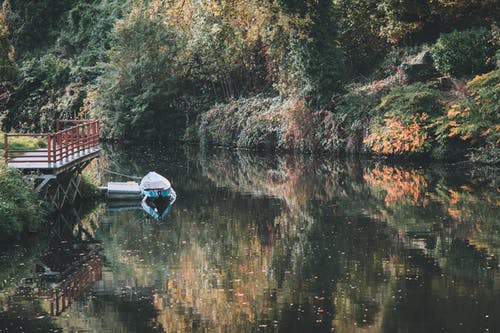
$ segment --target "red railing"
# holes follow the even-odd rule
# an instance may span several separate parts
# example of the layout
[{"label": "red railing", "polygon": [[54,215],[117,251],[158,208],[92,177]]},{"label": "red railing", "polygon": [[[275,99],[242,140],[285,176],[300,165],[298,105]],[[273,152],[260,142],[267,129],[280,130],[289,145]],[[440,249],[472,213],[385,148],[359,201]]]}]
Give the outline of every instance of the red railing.
[{"label": "red railing", "polygon": [[[31,134],[9,133],[4,134],[4,159],[6,163],[12,162],[15,163],[47,163],[50,165],[59,163],[68,162],[71,158],[75,158],[80,154],[86,152],[100,144],[100,125],[98,120],[56,120],[56,133]],[[43,143],[47,146],[44,148],[30,150],[24,149],[9,149],[9,139],[14,137],[43,138]],[[78,124],[65,129],[60,129],[63,124]]]},{"label": "red railing", "polygon": [[94,282],[102,280],[102,258],[99,255],[81,267],[81,269],[62,281],[56,288],[51,288],[49,297],[50,305],[50,316],[59,316],[65,309],[71,305],[72,301],[76,299],[82,293],[91,288]]}]

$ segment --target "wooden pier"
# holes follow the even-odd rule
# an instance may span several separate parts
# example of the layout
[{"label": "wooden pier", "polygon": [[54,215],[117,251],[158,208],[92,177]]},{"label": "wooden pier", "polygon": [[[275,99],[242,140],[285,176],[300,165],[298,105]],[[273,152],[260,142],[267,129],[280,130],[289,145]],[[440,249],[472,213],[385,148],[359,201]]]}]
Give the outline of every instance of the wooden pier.
[{"label": "wooden pier", "polygon": [[[43,192],[57,209],[61,209],[66,203],[72,203],[80,193],[79,188],[81,177],[81,172],[87,167],[89,163],[100,155],[100,125],[98,120],[56,120],[56,133],[4,133],[4,158],[6,165],[21,170],[24,174],[35,174],[35,191]],[[31,150],[9,149],[9,141],[13,138],[23,138],[21,137],[40,139],[45,147]],[[62,128],[69,125],[69,128]]]}]

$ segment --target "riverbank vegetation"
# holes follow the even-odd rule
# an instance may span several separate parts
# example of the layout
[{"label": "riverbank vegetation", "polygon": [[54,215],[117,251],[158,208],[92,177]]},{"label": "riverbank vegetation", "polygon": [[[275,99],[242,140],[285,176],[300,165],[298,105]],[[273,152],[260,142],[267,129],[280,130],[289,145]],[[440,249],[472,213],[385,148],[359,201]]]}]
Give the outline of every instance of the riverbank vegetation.
[{"label": "riverbank vegetation", "polygon": [[[44,204],[31,189],[33,186],[27,178],[23,178],[21,173],[15,169],[7,168],[2,158],[0,165],[0,240],[12,239],[26,232],[38,230],[41,226],[47,210]],[[40,148],[44,146],[43,140],[23,137],[13,137],[9,142],[9,148],[17,150],[27,150]],[[3,144],[0,150],[3,158]]]},{"label": "riverbank vegetation", "polygon": [[34,192],[28,188],[26,181],[17,170],[11,168],[7,168],[4,163],[0,163],[0,240],[10,239],[26,232],[38,230],[40,227],[46,212],[46,208],[40,199],[36,196]]},{"label": "riverbank vegetation", "polygon": [[182,140],[259,149],[339,153],[343,152],[409,156],[420,155],[495,163],[499,160],[498,77],[498,18],[495,1],[365,1],[327,0],[298,2],[285,0],[219,1],[184,1],[52,0],[36,1],[4,0],[0,18],[1,126],[5,129],[49,131],[55,118],[98,117],[103,121],[103,135],[110,139],[143,139]]},{"label": "riverbank vegetation", "polygon": [[[2,158],[0,165],[0,240],[11,240],[19,237],[24,234],[40,230],[44,222],[46,222],[51,210],[48,204],[33,191],[34,185],[33,179],[12,168],[8,168],[3,160],[3,145],[0,150]],[[19,137],[11,137],[9,140],[9,149],[18,150],[32,150],[46,147],[46,140],[43,138]],[[87,199],[95,199],[99,194],[98,185],[96,179],[88,174],[84,173],[80,185],[80,193],[82,198]],[[0,137],[3,137],[2,133],[0,133]]]}]

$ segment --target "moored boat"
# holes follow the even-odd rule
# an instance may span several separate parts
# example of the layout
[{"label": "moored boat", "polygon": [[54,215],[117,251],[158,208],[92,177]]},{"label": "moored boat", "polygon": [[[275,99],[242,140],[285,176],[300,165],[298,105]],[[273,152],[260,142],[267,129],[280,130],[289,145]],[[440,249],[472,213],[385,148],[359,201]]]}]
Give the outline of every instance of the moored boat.
[{"label": "moored boat", "polygon": [[167,215],[176,199],[176,194],[169,181],[164,177],[155,172],[150,172],[142,178],[140,185],[141,191],[143,198],[141,204],[144,210],[155,219],[160,220],[164,218]]}]

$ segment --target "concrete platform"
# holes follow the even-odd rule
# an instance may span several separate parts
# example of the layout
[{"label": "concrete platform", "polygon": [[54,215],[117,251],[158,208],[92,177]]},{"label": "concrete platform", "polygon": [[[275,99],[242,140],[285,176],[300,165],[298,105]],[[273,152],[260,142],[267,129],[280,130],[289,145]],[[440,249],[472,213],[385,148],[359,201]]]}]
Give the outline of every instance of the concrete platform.
[{"label": "concrete platform", "polygon": [[109,199],[118,200],[134,200],[141,199],[141,194],[142,192],[138,183],[134,182],[109,182],[107,187],[105,187],[106,191],[106,194]]}]

